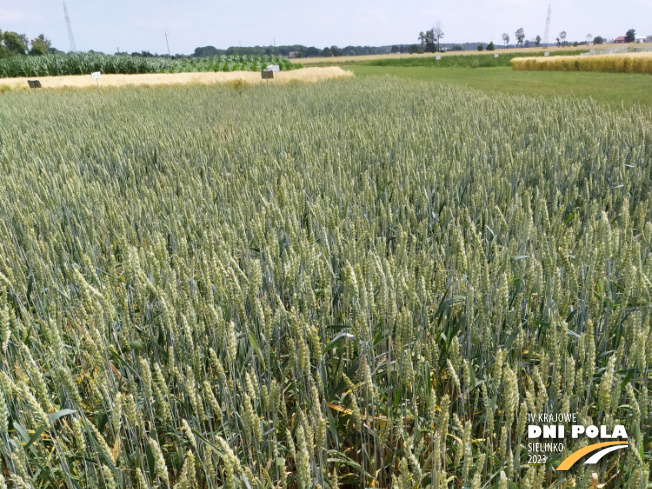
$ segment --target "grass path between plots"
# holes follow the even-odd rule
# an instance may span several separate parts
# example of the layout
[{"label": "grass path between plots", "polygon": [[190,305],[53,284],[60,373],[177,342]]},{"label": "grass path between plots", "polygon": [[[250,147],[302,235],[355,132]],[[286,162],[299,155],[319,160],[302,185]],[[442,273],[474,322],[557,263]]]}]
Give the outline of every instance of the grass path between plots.
[{"label": "grass path between plots", "polygon": [[343,67],[361,77],[387,75],[424,80],[431,80],[449,84],[462,85],[483,90],[487,92],[501,92],[518,95],[553,96],[592,98],[597,102],[619,109],[639,106],[645,109],[652,109],[652,76],[639,74],[570,72],[537,72],[515,71],[510,68],[454,68],[436,69],[425,67],[383,67],[357,65]]}]

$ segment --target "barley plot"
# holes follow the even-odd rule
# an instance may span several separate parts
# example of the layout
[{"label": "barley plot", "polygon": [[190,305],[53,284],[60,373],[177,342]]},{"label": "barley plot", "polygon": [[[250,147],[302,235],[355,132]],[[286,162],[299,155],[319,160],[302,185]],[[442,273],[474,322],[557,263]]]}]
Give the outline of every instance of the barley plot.
[{"label": "barley plot", "polygon": [[[507,488],[588,487],[593,470],[615,487],[646,487],[650,471],[652,333],[649,310],[652,287],[652,186],[652,123],[641,111],[617,113],[585,102],[484,95],[468,90],[388,78],[293,86],[132,88],[79,91],[8,92],[0,98],[0,456],[0,486],[145,488],[288,487]],[[598,466],[555,472],[564,452],[537,466],[527,462],[527,414],[573,412],[589,424],[625,425],[631,448],[609,456]],[[569,442],[570,452],[588,440]]]},{"label": "barley plot", "polygon": [[539,58],[529,57],[513,58],[510,62],[514,70],[547,71],[586,71],[620,73],[631,73],[652,74],[652,52],[637,52],[635,53],[598,54],[587,56],[560,56],[548,58]]}]

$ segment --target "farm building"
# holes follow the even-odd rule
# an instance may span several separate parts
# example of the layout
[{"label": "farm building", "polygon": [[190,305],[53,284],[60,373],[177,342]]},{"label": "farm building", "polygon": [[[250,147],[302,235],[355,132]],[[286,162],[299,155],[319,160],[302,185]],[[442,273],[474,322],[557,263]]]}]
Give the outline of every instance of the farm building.
[{"label": "farm building", "polygon": [[645,42],[652,42],[652,35],[648,35],[646,38]]},{"label": "farm building", "polygon": [[614,39],[614,43],[625,43],[625,36],[620,36]]}]

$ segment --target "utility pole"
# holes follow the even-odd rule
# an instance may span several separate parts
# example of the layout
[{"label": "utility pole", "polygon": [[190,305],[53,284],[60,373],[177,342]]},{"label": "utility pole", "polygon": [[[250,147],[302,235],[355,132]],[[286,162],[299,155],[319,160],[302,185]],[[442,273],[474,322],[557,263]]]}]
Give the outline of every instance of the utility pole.
[{"label": "utility pole", "polygon": [[165,35],[164,33],[166,40],[167,47],[168,53],[168,55],[171,56],[169,44],[167,32],[165,29]]},{"label": "utility pole", "polygon": [[549,3],[549,6],[547,16],[546,24],[543,41],[545,47],[548,44],[549,30],[551,15],[551,6]]},{"label": "utility pole", "polygon": [[74,38],[73,33],[71,28],[71,24],[67,8],[65,3],[64,1],[63,6],[64,12],[67,25],[68,35],[69,37],[70,49],[73,53],[74,52],[76,51],[76,47]]}]

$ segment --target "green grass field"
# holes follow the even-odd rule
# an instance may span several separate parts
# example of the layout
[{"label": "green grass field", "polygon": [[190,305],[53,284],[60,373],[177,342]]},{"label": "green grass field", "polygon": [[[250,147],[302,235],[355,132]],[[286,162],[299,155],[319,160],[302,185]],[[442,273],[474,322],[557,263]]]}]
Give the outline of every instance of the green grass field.
[{"label": "green grass field", "polygon": [[[355,489],[367,487],[405,489],[577,489],[590,487],[593,474],[610,489],[647,489],[652,461],[652,123],[647,110],[618,110],[577,97],[511,96],[498,88],[514,74],[505,70],[447,71],[450,84],[408,79],[432,72],[403,69],[404,78],[367,76],[317,84],[106,88],[102,90],[11,90],[0,96],[0,489],[217,489]],[[567,437],[561,451],[540,452],[529,447],[528,415],[572,413],[582,425],[624,426],[628,445],[595,465],[580,464],[565,473],[556,469],[571,452],[605,439]],[[470,90],[475,76],[492,79],[496,89]],[[544,94],[523,82],[520,93]]]},{"label": "green grass field", "polygon": [[[531,52],[518,50],[509,52],[466,52],[462,54],[448,53],[443,53],[439,56],[421,56],[423,55],[395,58],[390,57],[361,61],[355,64],[370,66],[401,67],[460,68],[473,68],[510,67],[511,59],[526,58],[544,58],[544,51]],[[585,50],[550,51],[550,56],[544,59],[551,59],[559,56],[578,55],[587,51]]]},{"label": "green grass field", "polygon": [[599,103],[607,105],[615,109],[639,107],[649,112],[652,107],[652,76],[643,74],[567,72],[537,72],[515,71],[510,68],[454,68],[436,69],[425,67],[406,67],[353,65],[342,67],[353,72],[359,77],[365,77],[377,75],[390,75],[399,77],[433,81],[448,84],[465,86],[482,90],[488,93],[498,92],[516,95],[537,96],[558,96],[569,98],[592,99]]}]

